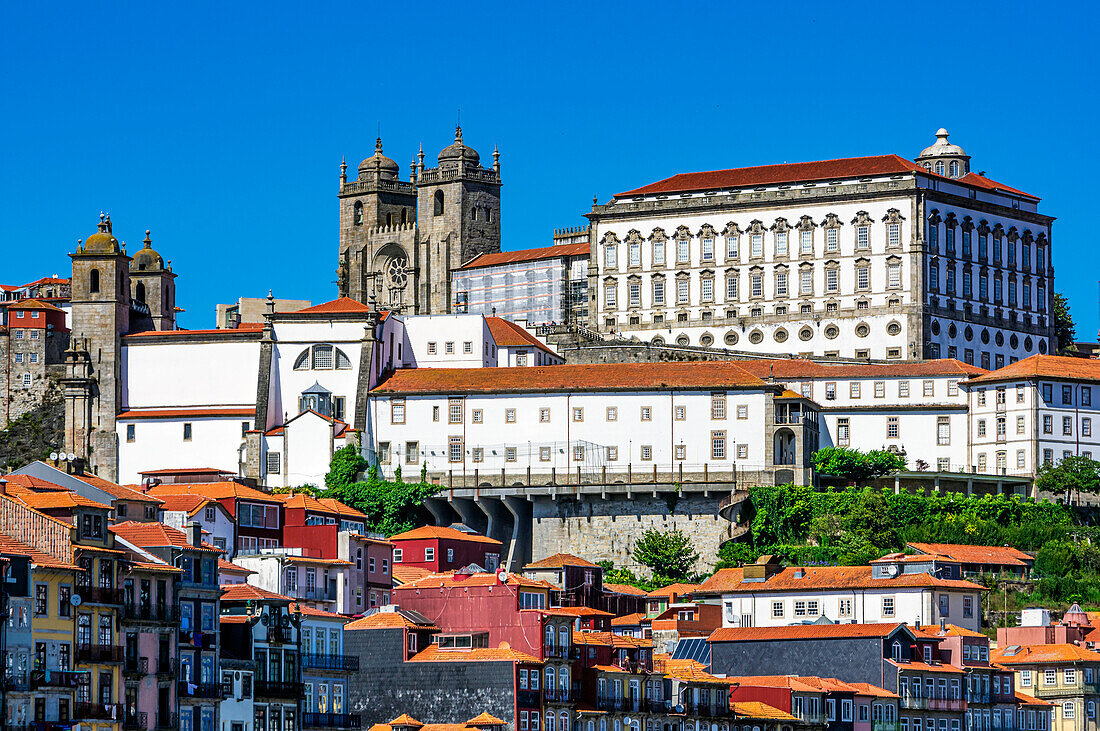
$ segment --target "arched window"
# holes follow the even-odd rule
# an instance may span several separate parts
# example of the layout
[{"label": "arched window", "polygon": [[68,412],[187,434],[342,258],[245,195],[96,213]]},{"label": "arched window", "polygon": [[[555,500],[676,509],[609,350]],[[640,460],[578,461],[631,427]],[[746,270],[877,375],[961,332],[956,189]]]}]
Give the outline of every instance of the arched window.
[{"label": "arched window", "polygon": [[944,163],[942,161],[938,161],[935,165],[935,173],[938,175],[944,175],[945,169]]},{"label": "arched window", "polygon": [[363,222],[363,205],[361,201],[357,201],[354,205],[354,225],[361,225]]},{"label": "arched window", "polygon": [[892,645],[891,652],[891,656],[893,660],[901,660],[901,646],[900,642],[896,641]]},{"label": "arched window", "polygon": [[333,369],[333,347],[330,345],[317,345],[313,347],[313,354],[312,365],[313,369]]},{"label": "arched window", "polygon": [[142,303],[146,302],[146,288],[144,283],[140,282],[136,284],[135,292],[135,296],[137,301]]},{"label": "arched window", "polygon": [[563,650],[567,648],[570,644],[569,639],[569,628],[566,626],[562,626],[559,630],[559,645]]},{"label": "arched window", "polygon": [[335,350],[335,368],[341,370],[351,368],[350,360],[344,352],[337,347]]},{"label": "arched window", "polygon": [[556,689],[556,674],[553,667],[547,667],[545,671],[545,677],[544,688],[546,693],[553,697],[554,690]]},{"label": "arched window", "polygon": [[444,195],[441,190],[437,190],[434,195],[433,215],[438,216],[443,215]]},{"label": "arched window", "polygon": [[309,361],[310,349],[307,348],[301,352],[296,359],[293,366],[294,370],[309,370]]},{"label": "arched window", "polygon": [[[545,731],[556,731],[556,726],[555,722],[556,718],[553,713],[547,713],[545,721]],[[547,672],[550,672],[549,668]]]},{"label": "arched window", "polygon": [[100,273],[98,269],[92,269],[89,274],[89,292],[94,293],[100,292]]},{"label": "arched window", "polygon": [[559,680],[560,696],[562,700],[568,700],[568,691],[570,690],[569,675],[568,667],[561,667],[559,670]]},{"label": "arched window", "polygon": [[561,711],[559,714],[559,731],[570,731],[569,714],[565,711]]},{"label": "arched window", "polygon": [[950,165],[950,174],[952,178],[957,178],[960,174],[960,166],[957,161],[953,161]]},{"label": "arched window", "polygon": [[555,643],[555,633],[553,625],[547,625],[545,629],[545,649],[549,652],[553,651]]}]

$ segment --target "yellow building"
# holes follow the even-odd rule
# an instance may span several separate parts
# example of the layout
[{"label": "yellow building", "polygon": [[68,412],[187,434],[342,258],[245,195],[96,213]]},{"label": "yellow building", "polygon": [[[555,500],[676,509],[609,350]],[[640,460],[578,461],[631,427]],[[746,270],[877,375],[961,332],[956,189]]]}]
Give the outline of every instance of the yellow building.
[{"label": "yellow building", "polygon": [[1036,718],[1032,726],[1031,709],[1026,710],[1023,720],[1018,718],[1016,728],[1022,731],[1046,731],[1048,724],[1051,731],[1098,731],[1097,707],[1100,702],[1100,654],[1072,644],[1044,644],[1040,645],[1012,646],[991,652],[990,662],[1012,668],[1016,677],[1016,687],[1021,692],[1054,704],[1049,720],[1042,711],[1034,711]]}]

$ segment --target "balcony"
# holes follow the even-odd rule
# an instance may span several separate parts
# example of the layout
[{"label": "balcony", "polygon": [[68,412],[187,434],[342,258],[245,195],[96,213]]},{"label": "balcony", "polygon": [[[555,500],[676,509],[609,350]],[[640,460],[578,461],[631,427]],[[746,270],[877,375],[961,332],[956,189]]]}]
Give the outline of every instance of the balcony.
[{"label": "balcony", "polygon": [[926,705],[926,709],[940,711],[953,711],[960,712],[966,709],[965,700],[957,699],[930,698],[925,701]]},{"label": "balcony", "polygon": [[325,587],[300,587],[289,592],[295,598],[303,600],[324,601],[336,601],[337,597],[335,587],[323,588]]},{"label": "balcony", "polygon": [[303,712],[301,716],[301,728],[324,728],[347,729],[360,729],[360,718],[358,714],[346,714]]},{"label": "balcony", "polygon": [[77,663],[118,663],[123,661],[124,648],[120,646],[91,644],[78,644],[76,650],[76,659]]},{"label": "balcony", "polygon": [[254,695],[258,698],[265,698],[295,700],[301,697],[303,691],[302,683],[298,682],[257,680],[254,685]]},{"label": "balcony", "polygon": [[623,698],[601,697],[597,697],[597,710],[606,712],[623,711],[628,710],[629,703],[627,699]]},{"label": "balcony", "polygon": [[73,671],[51,670],[33,670],[30,675],[31,685],[32,689],[45,688],[75,688],[78,684],[79,678],[87,673],[78,673]]},{"label": "balcony", "polygon": [[176,658],[171,658],[167,659],[157,659],[156,672],[159,675],[169,675],[174,676],[177,671],[178,663]]},{"label": "balcony", "polygon": [[897,722],[874,721],[872,724],[872,731],[897,731]]},{"label": "balcony", "polygon": [[158,713],[156,716],[156,722],[155,729],[158,731],[175,731],[177,724],[177,718],[175,713],[168,713],[164,714]]},{"label": "balcony", "polygon": [[78,720],[90,719],[97,720],[114,720],[121,719],[123,715],[121,704],[103,704],[78,702],[74,704],[73,719]]},{"label": "balcony", "polygon": [[75,594],[80,597],[83,604],[97,604],[122,605],[125,600],[123,589],[112,588],[81,586],[77,586],[74,590]]},{"label": "balcony", "polygon": [[226,688],[220,683],[190,683],[182,680],[178,682],[178,694],[180,698],[190,698],[219,699],[231,694],[226,692]]},{"label": "balcony", "polygon": [[278,627],[272,626],[267,628],[267,643],[291,643],[291,627]]},{"label": "balcony", "polygon": [[533,708],[538,708],[541,704],[541,693],[537,690],[519,690],[517,693],[517,698],[516,702],[518,707]]},{"label": "balcony", "polygon": [[137,675],[142,676],[148,674],[149,662],[148,658],[142,657],[126,657],[123,668],[123,673],[127,675]]},{"label": "balcony", "polygon": [[191,645],[200,649],[211,650],[216,649],[217,645],[217,634],[213,631],[183,630],[180,634],[180,639],[181,643]]},{"label": "balcony", "polygon": [[898,706],[903,709],[918,710],[922,710],[926,708],[925,699],[922,697],[902,695]]},{"label": "balcony", "polygon": [[570,693],[569,689],[561,688],[553,689],[549,688],[544,690],[543,691],[543,697],[545,701],[558,702],[568,702],[570,699]]},{"label": "balcony", "polygon": [[670,712],[671,708],[671,701],[660,699],[646,699],[644,703],[646,712],[654,714],[662,714]]},{"label": "balcony", "polygon": [[148,714],[145,712],[139,712],[135,713],[126,713],[123,722],[123,728],[129,730],[138,731],[147,729],[147,722]]},{"label": "balcony", "polygon": [[301,659],[303,669],[310,669],[329,670],[345,672],[355,672],[359,670],[359,656],[334,655],[302,654]]},{"label": "balcony", "polygon": [[569,659],[570,648],[567,646],[564,647],[560,646],[552,646],[544,648],[544,655],[546,659]]},{"label": "balcony", "polygon": [[31,686],[27,672],[19,673],[11,671],[6,673],[3,679],[3,689],[8,692],[26,692],[31,690]]},{"label": "balcony", "polygon": [[124,621],[176,624],[179,618],[178,608],[173,606],[153,605],[139,605],[123,603],[121,615]]}]

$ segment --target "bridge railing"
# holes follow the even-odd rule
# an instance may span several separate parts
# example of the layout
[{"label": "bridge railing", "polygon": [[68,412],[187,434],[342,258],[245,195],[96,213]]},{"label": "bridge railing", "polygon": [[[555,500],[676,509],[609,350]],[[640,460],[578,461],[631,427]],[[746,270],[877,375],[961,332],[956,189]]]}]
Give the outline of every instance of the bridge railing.
[{"label": "bridge railing", "polygon": [[579,466],[572,469],[551,468],[541,471],[532,466],[519,470],[488,470],[474,469],[428,472],[427,478],[429,482],[451,489],[484,489],[488,488],[536,490],[542,492],[590,491],[594,488],[616,491],[644,490],[647,486],[662,491],[738,491],[759,483],[764,467],[739,462],[693,464],[684,462],[672,464],[644,463],[594,467]]}]

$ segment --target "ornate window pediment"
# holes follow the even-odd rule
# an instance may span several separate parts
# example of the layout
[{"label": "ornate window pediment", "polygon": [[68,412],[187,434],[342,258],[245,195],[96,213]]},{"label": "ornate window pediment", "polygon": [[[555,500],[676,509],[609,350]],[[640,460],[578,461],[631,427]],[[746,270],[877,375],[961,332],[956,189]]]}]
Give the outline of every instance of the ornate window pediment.
[{"label": "ornate window pediment", "polygon": [[937,225],[942,222],[943,219],[940,217],[938,209],[932,209],[930,213],[927,218],[928,222],[933,225]]},{"label": "ornate window pediment", "polygon": [[697,236],[701,238],[717,238],[717,231],[708,223],[703,225],[698,232]]},{"label": "ornate window pediment", "polygon": [[895,208],[889,208],[882,221],[886,223],[901,223],[906,219],[901,214],[899,210]]},{"label": "ornate window pediment", "polygon": [[606,276],[603,280],[605,284],[617,284],[617,280],[616,278],[611,276]]},{"label": "ornate window pediment", "polygon": [[950,212],[944,220],[946,227],[950,228],[954,228],[958,225],[958,221],[954,213]]},{"label": "ornate window pediment", "polygon": [[810,262],[804,262],[799,265],[800,270],[805,271],[810,270],[812,271],[814,265]]},{"label": "ornate window pediment", "polygon": [[676,233],[674,234],[674,238],[678,240],[690,239],[692,238],[692,234],[689,228],[685,224],[677,227]]},{"label": "ornate window pediment", "polygon": [[[666,276],[662,273],[656,273],[651,276],[651,279],[655,280],[659,279],[663,280]],[[633,275],[631,276],[635,276],[637,275]]]},{"label": "ornate window pediment", "polygon": [[973,219],[969,216],[965,216],[963,219],[962,226],[961,226],[964,231],[972,231],[974,228]]},{"label": "ornate window pediment", "polygon": [[986,219],[980,220],[977,228],[979,235],[987,235],[991,230]]},{"label": "ornate window pediment", "polygon": [[1025,229],[1022,235],[1022,238],[1025,244],[1030,243],[1034,241],[1033,235],[1030,229]]},{"label": "ornate window pediment", "polygon": [[628,276],[627,275],[627,280],[630,281],[640,281],[641,277],[637,274],[632,274]]},{"label": "ornate window pediment", "polygon": [[766,230],[764,226],[762,221],[758,220],[754,220],[749,224],[748,232],[755,234],[764,234]]},{"label": "ornate window pediment", "polygon": [[703,269],[700,273],[700,277],[713,277],[715,273],[713,269]]},{"label": "ornate window pediment", "polygon": [[731,274],[736,275],[740,274],[739,273],[740,269],[735,267],[731,267],[724,270],[727,275]]},{"label": "ornate window pediment", "polygon": [[994,238],[1000,238],[1005,234],[1002,224],[998,222],[993,226],[992,231]]},{"label": "ornate window pediment", "polygon": [[641,235],[639,231],[635,229],[631,229],[627,234],[625,239],[627,243],[640,243],[645,240]]},{"label": "ornate window pediment", "polygon": [[891,255],[885,258],[888,264],[899,264],[902,262],[902,258],[896,255]]},{"label": "ornate window pediment", "polygon": [[1019,233],[1015,226],[1011,226],[1008,230],[1006,234],[1009,241],[1013,242],[1017,241],[1019,237]]},{"label": "ornate window pediment", "polygon": [[786,218],[780,217],[775,220],[775,221],[771,228],[772,231],[777,232],[789,231],[790,227]]},{"label": "ornate window pediment", "polygon": [[787,264],[779,263],[774,266],[774,270],[778,272],[779,271],[787,271],[789,268]]},{"label": "ornate window pediment", "polygon": [[868,212],[864,211],[858,211],[855,218],[850,222],[854,225],[868,225],[873,223],[873,220],[869,216]]},{"label": "ornate window pediment", "polygon": [[870,266],[870,260],[864,257],[860,257],[855,260],[855,264],[857,267],[862,266]]},{"label": "ornate window pediment", "polygon": [[1045,232],[1040,232],[1035,242],[1039,245],[1044,245],[1047,241]]},{"label": "ornate window pediment", "polygon": [[738,225],[733,221],[727,223],[722,233],[726,236],[739,236],[742,232]]},{"label": "ornate window pediment", "polygon": [[682,271],[676,274],[676,278],[679,280],[690,280],[690,272]]},{"label": "ornate window pediment", "polygon": [[654,228],[649,238],[650,241],[667,241],[667,236],[665,232],[662,228],[658,227]]},{"label": "ornate window pediment", "polygon": [[759,274],[763,273],[763,267],[757,265],[753,265],[749,270],[751,274]]},{"label": "ornate window pediment", "polygon": [[612,245],[620,243],[620,240],[614,232],[609,231],[601,238],[601,243],[605,245]]},{"label": "ornate window pediment", "polygon": [[837,228],[842,227],[843,223],[836,213],[827,213],[821,225],[824,228]]},{"label": "ornate window pediment", "polygon": [[796,227],[799,230],[810,230],[815,229],[816,225],[811,217],[807,215],[802,215]]},{"label": "ornate window pediment", "polygon": [[827,260],[823,266],[828,269],[831,268],[839,268],[839,262],[836,260]]}]

